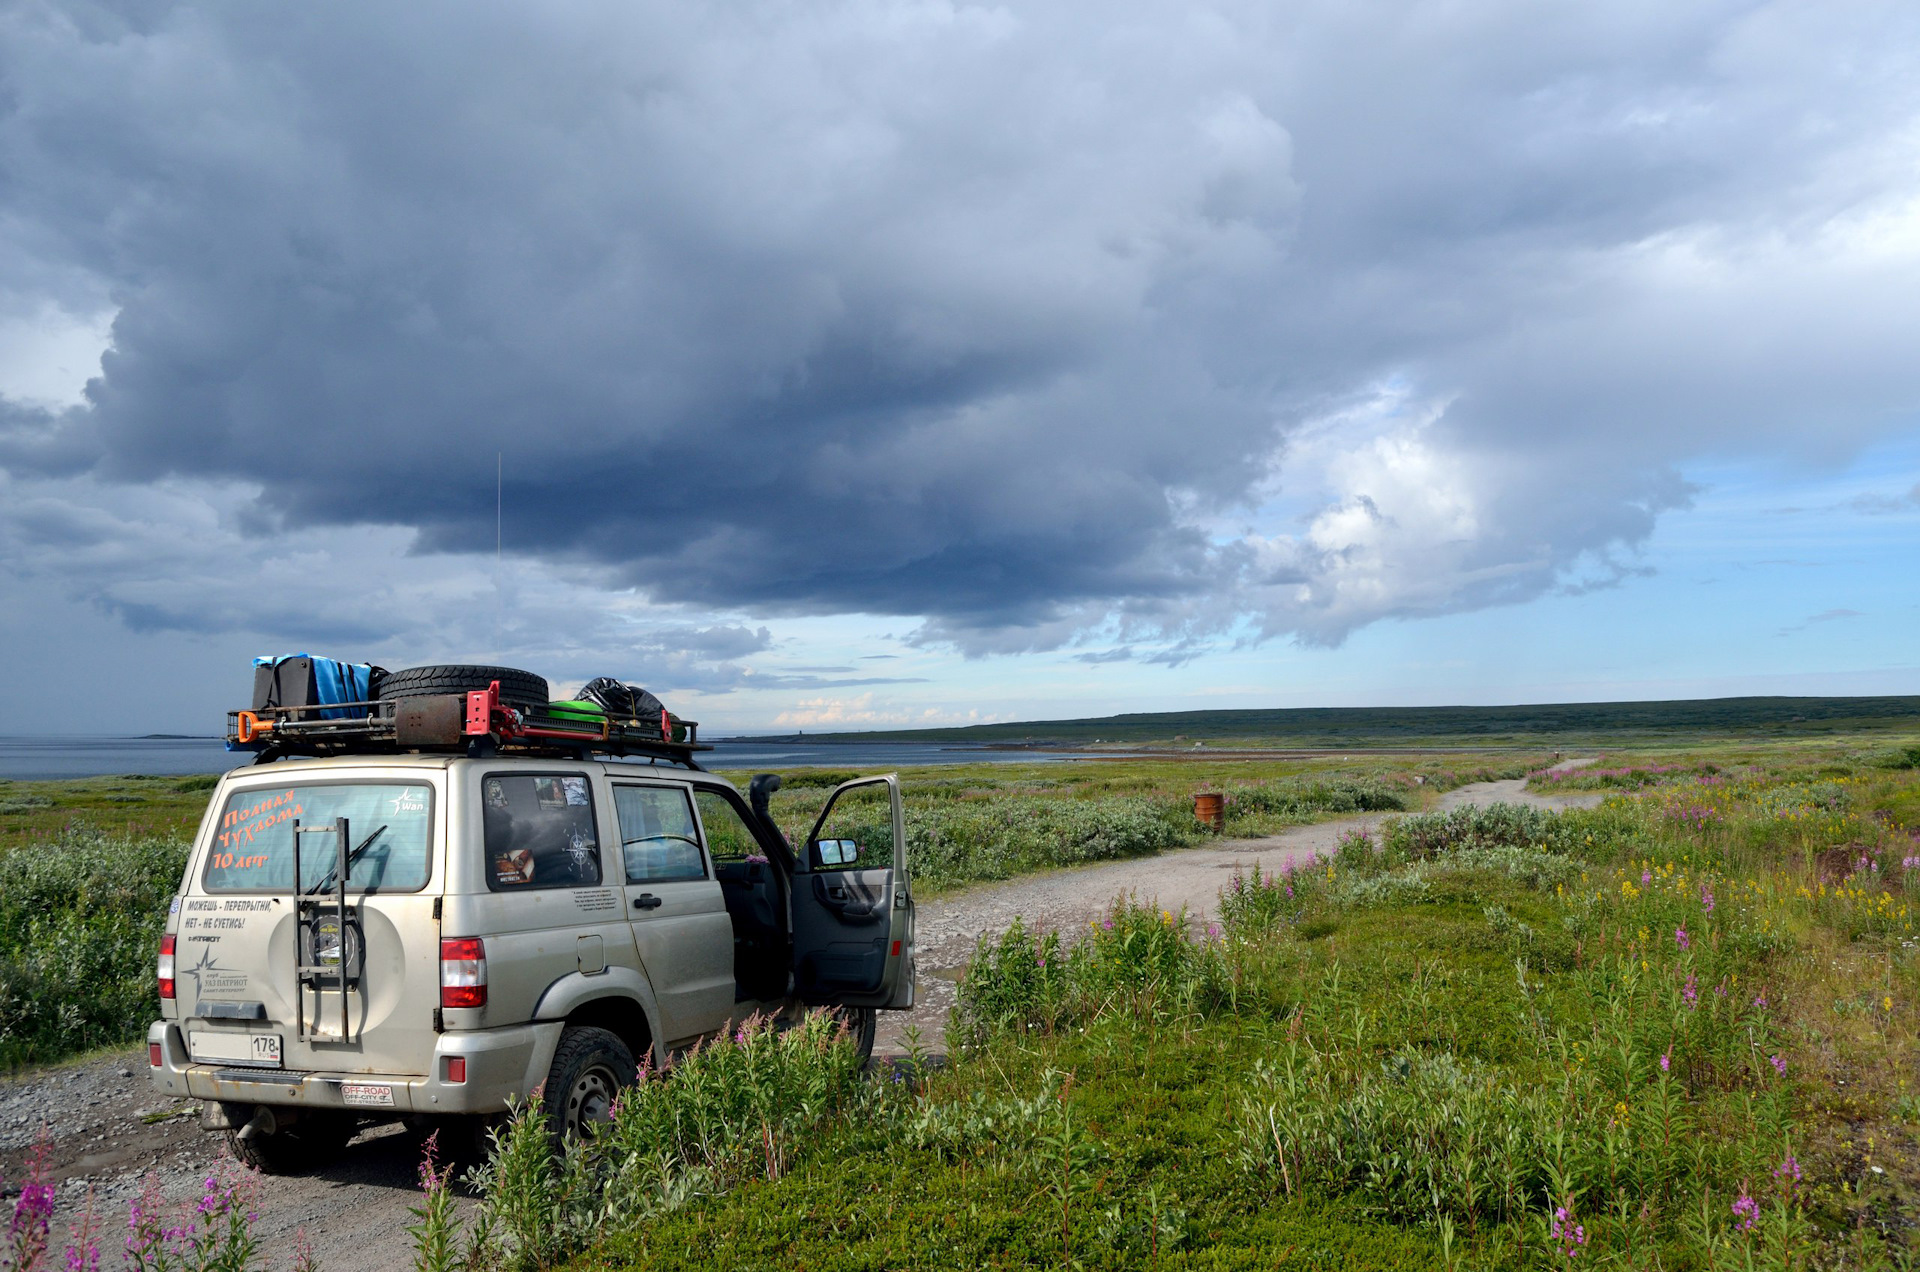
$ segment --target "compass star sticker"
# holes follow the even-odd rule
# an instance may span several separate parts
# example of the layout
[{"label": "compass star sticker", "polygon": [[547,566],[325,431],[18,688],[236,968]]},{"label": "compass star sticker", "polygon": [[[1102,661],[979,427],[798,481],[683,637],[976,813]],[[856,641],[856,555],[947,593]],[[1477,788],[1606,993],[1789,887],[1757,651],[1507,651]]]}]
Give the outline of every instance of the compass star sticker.
[{"label": "compass star sticker", "polygon": [[193,978],[195,985],[195,998],[201,997],[203,974],[221,973],[231,970],[219,967],[215,959],[215,953],[211,946],[204,946],[198,963],[191,967],[183,970],[182,975]]}]

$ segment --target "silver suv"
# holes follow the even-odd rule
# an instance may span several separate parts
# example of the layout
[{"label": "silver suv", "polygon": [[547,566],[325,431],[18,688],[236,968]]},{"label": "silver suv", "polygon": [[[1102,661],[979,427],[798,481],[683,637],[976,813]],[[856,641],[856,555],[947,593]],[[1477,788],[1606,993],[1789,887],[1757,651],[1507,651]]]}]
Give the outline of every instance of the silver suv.
[{"label": "silver suv", "polygon": [[757,777],[748,800],[721,777],[641,763],[442,755],[360,756],[280,761],[228,773],[214,793],[171,908],[157,967],[162,1018],[149,1031],[150,1078],[160,1092],[205,1100],[203,1125],[225,1133],[240,1160],[271,1173],[311,1167],[344,1145],[361,1121],[399,1119],[441,1126],[444,1140],[474,1146],[488,1119],[539,1090],[559,1135],[602,1120],[645,1056],[659,1069],[677,1052],[755,1012],[790,1015],[815,1006],[837,1011],[870,1053],[876,1010],[913,1005],[913,917],[897,778],[861,778],[835,788],[801,847],[791,848],[766,806],[779,778]]}]

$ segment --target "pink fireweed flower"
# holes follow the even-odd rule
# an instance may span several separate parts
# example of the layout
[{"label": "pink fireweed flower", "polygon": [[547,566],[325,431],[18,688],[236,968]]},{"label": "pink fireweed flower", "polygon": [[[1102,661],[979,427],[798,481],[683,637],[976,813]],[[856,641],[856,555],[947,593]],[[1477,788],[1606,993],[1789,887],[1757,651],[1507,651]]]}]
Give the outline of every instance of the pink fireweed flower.
[{"label": "pink fireweed flower", "polygon": [[1766,995],[1763,993],[1756,996],[1753,1000],[1752,1004],[1755,1008],[1764,1009],[1769,1005]]},{"label": "pink fireweed flower", "polygon": [[439,1162],[438,1133],[437,1128],[427,1138],[423,1145],[422,1157],[418,1169],[419,1184],[423,1191],[433,1191],[441,1187],[444,1181],[451,1176],[451,1167],[442,1170]]},{"label": "pink fireweed flower", "polygon": [[31,1179],[21,1186],[11,1224],[11,1233],[18,1247],[23,1237],[34,1243],[43,1238],[48,1231],[55,1203],[55,1190],[52,1184]]},{"label": "pink fireweed flower", "polygon": [[1697,975],[1689,973],[1684,984],[1682,992],[1683,1000],[1690,1009],[1697,1009]]},{"label": "pink fireweed flower", "polygon": [[1802,1173],[1801,1168],[1793,1154],[1789,1153],[1785,1157],[1780,1165],[1772,1174],[1775,1179],[1781,1181],[1784,1187],[1790,1189],[1802,1180]]},{"label": "pink fireweed flower", "polygon": [[1701,897],[1703,906],[1706,913],[1711,914],[1715,907],[1715,898],[1710,885],[1703,882],[1701,889]]},{"label": "pink fireweed flower", "polygon": [[1294,899],[1294,890],[1291,885],[1288,885],[1285,890],[1285,894],[1288,899]]},{"label": "pink fireweed flower", "polygon": [[1676,927],[1675,932],[1675,941],[1679,950],[1686,951],[1690,948],[1690,938],[1684,927]]},{"label": "pink fireweed flower", "polygon": [[1652,881],[1652,876],[1650,870],[1643,870],[1641,881],[1642,886],[1649,886]]},{"label": "pink fireweed flower", "polygon": [[1659,1067],[1663,1073],[1670,1071],[1670,1067],[1672,1046],[1670,1044],[1666,1051],[1661,1054],[1658,1061]]},{"label": "pink fireweed flower", "polygon": [[1561,1257],[1571,1262],[1581,1251],[1588,1240],[1583,1225],[1576,1223],[1566,1207],[1556,1208],[1550,1231],[1550,1239],[1559,1245]]},{"label": "pink fireweed flower", "polygon": [[1759,1215],[1759,1207],[1755,1199],[1746,1193],[1744,1186],[1740,1196],[1732,1205],[1731,1210],[1737,1221],[1735,1226],[1738,1231],[1751,1232],[1756,1225]]},{"label": "pink fireweed flower", "polygon": [[1778,1055],[1769,1055],[1769,1061],[1776,1071],[1777,1075],[1784,1077],[1787,1072],[1787,1062]]}]

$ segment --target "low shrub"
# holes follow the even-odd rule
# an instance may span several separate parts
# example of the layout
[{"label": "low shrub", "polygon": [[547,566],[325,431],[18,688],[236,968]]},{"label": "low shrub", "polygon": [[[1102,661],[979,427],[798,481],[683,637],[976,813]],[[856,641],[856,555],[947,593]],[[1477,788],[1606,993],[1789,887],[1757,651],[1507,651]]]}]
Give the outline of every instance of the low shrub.
[{"label": "low shrub", "polygon": [[[1150,855],[1188,845],[1201,833],[1188,808],[1173,802],[1129,795],[1080,799],[1037,796],[1009,796],[983,800],[949,800],[927,805],[909,805],[906,821],[909,869],[917,883],[933,888],[1005,878],[1046,868]],[[871,836],[876,846],[890,841],[890,831],[877,821],[868,833],[857,833],[864,846]]]},{"label": "low shrub", "polygon": [[543,1267],[700,1196],[752,1178],[777,1181],[813,1135],[860,1101],[862,1066],[851,1041],[833,1017],[816,1011],[784,1031],[764,1016],[749,1019],[732,1036],[698,1047],[660,1075],[643,1063],[636,1084],[620,1093],[610,1125],[592,1137],[567,1142],[556,1160],[549,1122],[537,1099],[522,1107],[496,1136],[488,1160],[473,1176],[483,1195],[486,1220],[500,1236],[517,1267]]},{"label": "low shrub", "polygon": [[962,980],[948,1032],[950,1041],[979,1045],[998,1033],[1055,1030],[1114,1012],[1143,1020],[1192,1015],[1228,1006],[1233,998],[1233,972],[1217,926],[1193,935],[1184,912],[1176,914],[1122,900],[1069,945],[1055,932],[1032,932],[1018,919],[995,941],[983,936]]},{"label": "low shrub", "polygon": [[1474,806],[1389,820],[1384,836],[1384,851],[1389,861],[1430,861],[1464,849],[1514,846],[1564,852],[1573,847],[1568,825],[1553,812],[1530,806],[1499,803],[1486,806]]},{"label": "low shrub", "polygon": [[159,936],[184,866],[187,845],[177,840],[112,836],[86,828],[69,828],[54,837],[9,850],[0,859],[6,882],[0,889],[0,1063],[10,1066],[52,1060],[62,1055],[139,1036],[157,1012],[153,971]]},{"label": "low shrub", "polygon": [[1380,811],[1400,811],[1408,808],[1405,791],[1384,781],[1373,779],[1337,779],[1325,781],[1283,781],[1231,786],[1224,789],[1225,814],[1228,825],[1264,818],[1310,820],[1320,815]]}]

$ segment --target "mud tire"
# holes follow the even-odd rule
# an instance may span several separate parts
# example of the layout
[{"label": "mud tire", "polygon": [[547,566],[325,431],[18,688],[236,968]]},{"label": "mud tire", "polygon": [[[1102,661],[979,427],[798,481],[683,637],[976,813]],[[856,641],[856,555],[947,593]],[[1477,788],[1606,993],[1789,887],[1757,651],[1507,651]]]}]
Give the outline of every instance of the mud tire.
[{"label": "mud tire", "polygon": [[546,707],[549,701],[549,685],[544,677],[516,668],[480,665],[426,665],[388,673],[379,686],[378,699],[384,701],[414,697],[485,691],[494,680],[499,682],[502,701],[523,707]]},{"label": "mud tire", "polygon": [[543,1090],[544,1105],[556,1144],[562,1144],[569,1138],[592,1133],[593,1129],[609,1120],[614,1097],[637,1080],[637,1063],[627,1044],[610,1031],[596,1027],[576,1026],[563,1030]]},{"label": "mud tire", "polygon": [[437,1154],[443,1168],[451,1171],[456,1180],[464,1181],[470,1171],[485,1164],[493,1148],[492,1132],[504,1123],[499,1115],[470,1114],[437,1116],[420,1119],[413,1128],[424,1149],[426,1138],[436,1134]]},{"label": "mud tire", "polygon": [[862,1065],[870,1063],[874,1048],[877,1030],[877,1009],[870,1007],[838,1007],[833,1010],[833,1016],[847,1031]]},{"label": "mud tire", "polygon": [[242,1141],[237,1130],[226,1131],[227,1148],[235,1160],[261,1174],[280,1176],[301,1175],[317,1171],[336,1160],[357,1131],[357,1123],[353,1118],[334,1114],[305,1114],[297,1123],[273,1134]]}]

